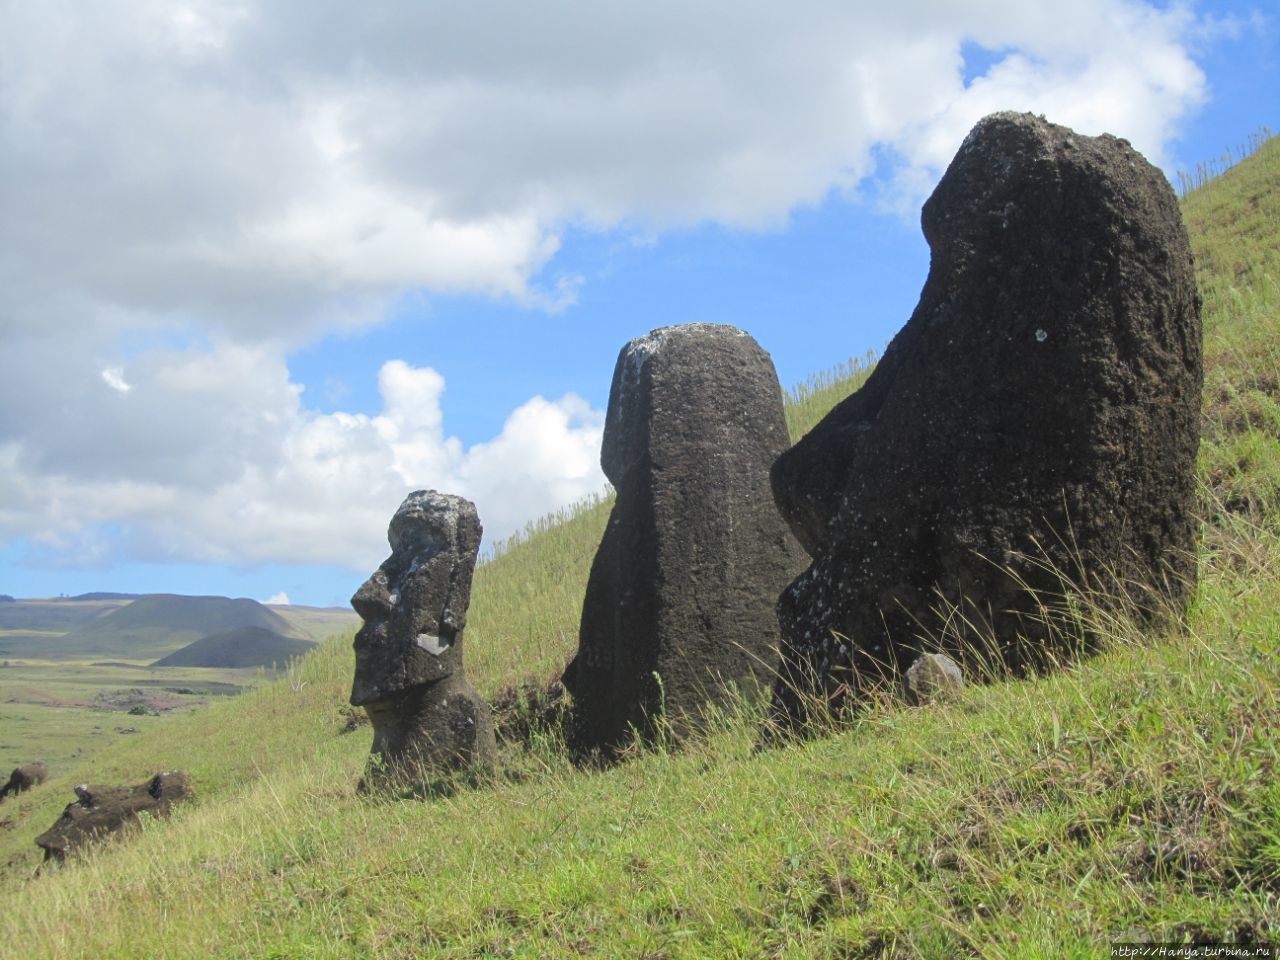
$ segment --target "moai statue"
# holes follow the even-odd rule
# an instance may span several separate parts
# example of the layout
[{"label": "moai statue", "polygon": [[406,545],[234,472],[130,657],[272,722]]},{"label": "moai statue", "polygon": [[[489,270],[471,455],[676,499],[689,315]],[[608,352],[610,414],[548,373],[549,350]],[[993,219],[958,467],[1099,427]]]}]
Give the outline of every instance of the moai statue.
[{"label": "moai statue", "polygon": [[659,716],[667,718],[669,732],[680,737],[702,727],[709,706],[730,706],[735,698],[772,683],[779,633],[773,597],[803,567],[805,558],[774,505],[769,486],[769,467],[789,443],[781,392],[771,358],[747,333],[727,325],[696,323],[661,328],[626,344],[618,356],[605,423],[601,462],[618,495],[592,567],[584,601],[578,652],[563,679],[573,698],[573,717],[567,740],[576,762],[587,764],[617,760],[636,736],[651,742]]},{"label": "moai statue", "polygon": [[46,831],[35,838],[35,844],[45,851],[45,863],[60,864],[66,862],[70,857],[112,836],[123,834],[138,828],[144,813],[157,818],[167,817],[173,804],[191,799],[195,793],[191,777],[183,771],[167,771],[155,774],[149,781],[130,787],[82,784],[73,788],[78,800],[66,807],[57,821]]},{"label": "moai statue", "polygon": [[1070,596],[1080,594],[1148,621],[1181,620],[1195,588],[1196,472],[1202,385],[1202,332],[1192,255],[1176,197],[1161,171],[1116,136],[1088,137],[1028,114],[1000,113],[977,123],[924,207],[921,221],[933,258],[919,304],[864,385],[776,460],[771,480],[777,506],[814,563],[784,591],[777,606],[784,640],[773,712],[780,727],[798,731],[829,706],[856,707],[872,689],[893,683],[925,651],[947,653],[970,676],[1041,671],[1088,651],[1096,639],[1080,631]]},{"label": "moai statue", "polygon": [[485,769],[495,761],[496,747],[490,708],[464,676],[462,639],[474,568],[482,533],[475,506],[461,497],[429,491],[410,493],[392,518],[388,534],[392,554],[352,597],[352,606],[365,622],[355,637],[356,668],[350,703],[366,708],[374,730],[371,758],[363,788],[407,783],[430,784],[436,777],[459,771]]}]

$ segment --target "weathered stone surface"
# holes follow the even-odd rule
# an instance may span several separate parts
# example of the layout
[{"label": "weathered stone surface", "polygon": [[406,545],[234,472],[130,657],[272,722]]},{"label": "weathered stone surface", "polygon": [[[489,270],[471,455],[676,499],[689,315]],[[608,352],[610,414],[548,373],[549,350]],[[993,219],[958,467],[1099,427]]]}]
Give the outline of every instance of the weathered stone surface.
[{"label": "weathered stone surface", "polygon": [[474,504],[460,497],[428,490],[410,494],[391,520],[388,536],[393,553],[352,597],[352,605],[365,622],[355,638],[356,668],[350,702],[364,707],[375,730],[368,777],[374,783],[429,780],[437,774],[488,767],[497,756],[490,709],[464,676],[462,643],[473,573],[482,533]]},{"label": "weathered stone surface", "polygon": [[0,801],[11,795],[16,795],[30,789],[34,786],[44,783],[48,775],[47,765],[41,761],[36,761],[32,763],[21,765],[13,770],[7,783],[0,790]]},{"label": "weathered stone surface", "polygon": [[58,821],[48,830],[36,838],[35,843],[45,851],[45,861],[62,862],[70,855],[108,836],[138,826],[140,814],[145,813],[158,817],[168,816],[173,804],[190,798],[194,794],[190,776],[180,771],[158,773],[146,783],[131,787],[83,785],[75,787],[77,800],[67,806]]},{"label": "weathered stone surface", "polygon": [[1050,664],[1076,647],[1052,607],[1065,586],[1114,593],[1122,588],[1143,615],[1182,611],[1194,581],[1194,476],[1202,379],[1200,318],[1190,250],[1176,200],[1163,175],[1121,139],[1082,136],[1033,116],[1005,113],[986,118],[971,131],[922,213],[923,230],[932,250],[931,269],[918,306],[867,382],[776,462],[771,479],[778,506],[815,561],[779,598],[785,651],[774,711],[791,726],[804,720],[813,704],[831,703],[902,674],[930,637],[968,669],[975,659],[1016,673]]},{"label": "weathered stone surface", "polygon": [[919,705],[951,698],[964,688],[965,682],[961,668],[954,660],[944,654],[928,653],[918,657],[906,671],[904,683],[908,698],[914,703]]},{"label": "weathered stone surface", "polygon": [[789,442],[776,373],[769,357],[749,335],[725,325],[692,324],[659,329],[624,346],[615,368],[602,447],[601,464],[617,491],[617,501],[592,567],[582,615],[578,652],[563,678],[574,699],[569,741],[578,760],[609,759],[630,741],[633,728],[647,738],[664,709],[677,736],[699,722],[708,703],[724,702],[729,684],[742,688],[771,684],[778,639],[771,599],[803,565],[804,557],[775,510],[768,485],[768,467]]}]

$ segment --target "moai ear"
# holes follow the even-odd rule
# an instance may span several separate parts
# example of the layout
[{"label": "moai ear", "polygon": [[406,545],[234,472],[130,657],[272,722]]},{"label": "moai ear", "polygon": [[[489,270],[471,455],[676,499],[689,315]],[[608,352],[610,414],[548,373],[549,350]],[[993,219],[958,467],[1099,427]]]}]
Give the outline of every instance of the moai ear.
[{"label": "moai ear", "polygon": [[452,535],[454,557],[440,616],[442,636],[449,630],[449,641],[465,627],[473,576],[482,535],[482,527],[474,507],[469,501],[462,501],[455,513],[455,524]]}]

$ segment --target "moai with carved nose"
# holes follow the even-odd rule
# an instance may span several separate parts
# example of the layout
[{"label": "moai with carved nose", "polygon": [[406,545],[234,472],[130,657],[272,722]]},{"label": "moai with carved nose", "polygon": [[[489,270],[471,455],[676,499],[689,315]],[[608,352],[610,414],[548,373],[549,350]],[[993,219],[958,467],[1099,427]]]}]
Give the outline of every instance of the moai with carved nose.
[{"label": "moai with carved nose", "polygon": [[921,213],[932,261],[919,304],[865,383],[773,463],[770,484],[779,510],[813,562],[778,598],[782,645],[772,710],[776,729],[799,734],[824,715],[848,713],[896,684],[922,654],[945,653],[970,677],[1040,673],[1090,651],[1103,639],[1080,622],[1078,598],[1153,626],[1183,621],[1196,584],[1197,472],[1203,379],[1202,330],[1193,256],[1177,199],[1164,175],[1124,141],[1108,134],[1090,138],[1031,114],[998,113],[981,120],[968,135]]},{"label": "moai with carved nose", "polygon": [[454,772],[487,768],[496,760],[496,746],[490,708],[468,681],[464,673],[462,641],[473,573],[483,531],[474,504],[463,498],[430,490],[410,493],[392,518],[388,533],[392,553],[352,597],[352,606],[365,622],[355,637],[356,668],[350,703],[366,708],[375,733],[365,787],[423,782]]}]

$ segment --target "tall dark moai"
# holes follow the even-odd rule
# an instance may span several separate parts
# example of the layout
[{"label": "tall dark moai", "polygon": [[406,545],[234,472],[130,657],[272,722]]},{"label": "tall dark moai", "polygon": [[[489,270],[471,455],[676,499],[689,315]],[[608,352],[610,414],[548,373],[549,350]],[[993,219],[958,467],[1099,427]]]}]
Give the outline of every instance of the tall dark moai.
[{"label": "tall dark moai", "polygon": [[919,305],[865,384],[777,461],[771,478],[778,506],[814,561],[778,601],[784,653],[773,709],[785,727],[804,723],[812,704],[839,702],[900,675],[924,649],[943,650],[966,666],[1021,672],[1045,667],[1090,645],[1088,632],[1075,630],[1061,598],[1076,589],[1134,608],[1141,617],[1182,616],[1195,579],[1195,471],[1202,378],[1202,335],[1192,259],[1178,204],[1164,176],[1122,139],[1084,136],[1031,115],[1004,113],[985,118],[971,131],[922,212],[923,229],[933,257]]},{"label": "tall dark moai", "polygon": [[678,736],[699,725],[708,704],[724,704],[732,685],[745,693],[772,684],[778,638],[772,598],[804,566],[804,557],[773,505],[768,476],[771,463],[789,444],[779,384],[771,359],[748,334],[727,325],[691,324],[663,328],[628,343],[619,355],[612,382],[601,456],[602,468],[617,490],[617,499],[590,574],[581,623],[578,654],[565,673],[565,684],[574,697],[569,746],[579,763],[613,759],[637,731],[643,739],[653,735],[655,719],[664,712]]},{"label": "tall dark moai", "polygon": [[393,552],[352,597],[352,605],[365,622],[354,640],[356,663],[351,704],[365,707],[375,731],[366,785],[432,783],[437,777],[459,771],[487,768],[497,757],[490,709],[464,676],[462,642],[474,568],[483,531],[474,505],[461,497],[429,491],[410,493],[392,518],[387,535]]}]

